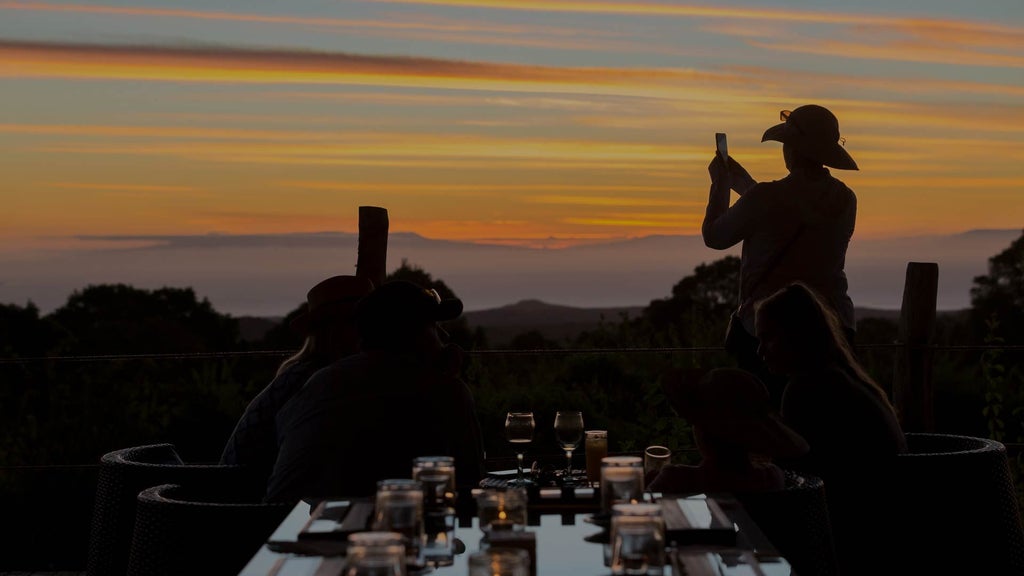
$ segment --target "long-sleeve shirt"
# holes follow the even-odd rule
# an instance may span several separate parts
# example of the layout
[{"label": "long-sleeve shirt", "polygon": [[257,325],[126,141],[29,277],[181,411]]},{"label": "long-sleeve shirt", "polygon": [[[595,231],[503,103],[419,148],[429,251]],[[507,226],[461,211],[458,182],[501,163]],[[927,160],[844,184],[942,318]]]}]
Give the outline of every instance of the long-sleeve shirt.
[{"label": "long-sleeve shirt", "polygon": [[749,189],[730,206],[730,191],[726,185],[712,185],[702,230],[705,245],[715,249],[727,249],[742,241],[740,301],[739,315],[749,333],[754,334],[754,304],[794,281],[802,281],[823,296],[837,313],[846,328],[855,329],[854,306],[847,293],[848,285],[844,269],[847,249],[855,227],[857,204],[854,192],[824,169],[811,176],[792,173],[781,180],[757,184]]},{"label": "long-sleeve shirt", "polygon": [[283,370],[278,376],[251,401],[237,423],[223,450],[220,463],[227,465],[242,465],[249,468],[254,478],[265,483],[270,476],[278,454],[276,419],[278,412],[295,394],[315,371],[324,366],[324,362],[307,360],[294,363]]},{"label": "long-sleeve shirt", "polygon": [[372,353],[363,352],[336,362],[313,375],[305,386],[280,412],[277,420],[280,451],[266,494],[267,501],[282,501],[340,496],[368,496],[374,494],[378,479],[410,477],[413,457],[445,454],[455,458],[457,487],[469,497],[468,489],[476,486],[484,473],[482,436],[471,391],[463,381],[437,365],[437,359],[406,354]]}]

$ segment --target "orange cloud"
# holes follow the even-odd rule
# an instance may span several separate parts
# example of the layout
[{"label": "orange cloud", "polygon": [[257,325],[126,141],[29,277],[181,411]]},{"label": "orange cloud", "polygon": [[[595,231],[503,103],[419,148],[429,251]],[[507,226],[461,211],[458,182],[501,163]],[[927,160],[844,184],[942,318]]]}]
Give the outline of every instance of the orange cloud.
[{"label": "orange cloud", "polygon": [[[453,33],[457,32],[496,33],[519,35],[540,32],[546,34],[569,37],[578,36],[579,30],[546,26],[504,25],[486,21],[456,21],[433,19],[402,20],[394,18],[373,20],[367,19],[345,19],[322,16],[310,17],[233,12],[192,10],[172,8],[71,4],[36,2],[0,1],[0,10],[46,12],[70,14],[92,14],[116,16],[168,18],[279,25],[286,24],[320,28],[339,28],[348,31],[364,31],[368,29],[382,29],[403,31],[416,30],[429,30]],[[615,33],[607,31],[591,31],[595,36],[613,37]]]},{"label": "orange cloud", "polygon": [[88,14],[107,15],[124,18],[155,18],[212,21],[237,24],[260,24],[336,30],[348,36],[399,38],[406,41],[417,40],[500,46],[512,46],[567,50],[612,50],[621,52],[648,49],[621,38],[617,32],[605,29],[564,27],[532,24],[524,25],[502,24],[484,20],[455,20],[418,16],[404,20],[400,14],[378,19],[347,19],[324,17],[307,17],[236,12],[206,11],[169,8],[88,5],[38,2],[0,2],[0,10],[10,10],[65,14]]},{"label": "orange cloud", "polygon": [[[619,2],[598,0],[398,0],[399,3],[444,6],[484,8],[525,11],[671,17],[811,23],[886,26],[908,30],[922,30],[929,31],[987,33],[1012,36],[1021,33],[1021,28],[997,24],[948,19],[906,17],[834,11],[799,10],[783,8],[754,8],[749,6],[680,4],[642,1]],[[384,3],[392,0],[375,0]]]},{"label": "orange cloud", "polygon": [[639,191],[644,192],[655,191],[673,195],[678,191],[678,187],[604,187],[595,185],[579,187],[588,192],[598,192],[603,190],[616,193],[616,196],[582,196],[558,195],[526,196],[522,200],[529,203],[576,206],[603,207],[697,207],[703,208],[704,203],[700,202],[674,199],[629,197],[625,195]]},{"label": "orange cloud", "polygon": [[769,42],[751,41],[751,45],[757,48],[785,52],[835,57],[894,61],[940,63],[984,67],[1024,67],[1024,56],[973,50],[964,50],[962,46],[904,41],[886,42],[846,42],[828,39],[803,39],[799,42]]},{"label": "orange cloud", "polygon": [[599,217],[580,218],[576,217],[562,219],[564,223],[606,227],[618,227],[630,229],[635,233],[651,234],[650,230],[643,229],[671,229],[677,231],[677,233],[693,229],[694,225],[700,223],[704,215],[682,215],[676,214],[667,216],[663,215],[657,218],[652,218],[650,214],[637,216]]},{"label": "orange cloud", "polygon": [[394,56],[377,56],[292,50],[268,50],[218,49],[0,41],[0,77],[29,78],[39,77],[142,80],[188,82],[305,84],[310,83],[460,88],[482,90],[532,90],[670,96],[686,85],[695,88],[702,82],[729,80],[729,74],[682,69],[652,68],[555,67]]}]

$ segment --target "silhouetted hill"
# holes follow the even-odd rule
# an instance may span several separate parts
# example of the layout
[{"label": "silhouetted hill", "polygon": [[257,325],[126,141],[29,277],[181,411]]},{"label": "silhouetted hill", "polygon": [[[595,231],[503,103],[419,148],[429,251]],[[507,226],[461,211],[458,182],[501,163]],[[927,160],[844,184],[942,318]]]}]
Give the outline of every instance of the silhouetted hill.
[{"label": "silhouetted hill", "polygon": [[254,342],[259,340],[272,328],[282,321],[282,317],[268,317],[242,316],[237,318],[239,325],[240,337],[243,341]]},{"label": "silhouetted hill", "polygon": [[[479,327],[486,331],[491,346],[500,347],[507,344],[515,336],[534,330],[551,340],[562,341],[573,338],[581,332],[597,328],[601,322],[616,323],[624,317],[637,318],[646,306],[608,307],[587,308],[550,304],[534,299],[529,299],[496,308],[464,312],[464,316],[472,329]],[[242,339],[251,342],[259,340],[271,328],[281,321],[281,317],[265,317],[243,316],[238,318]],[[856,312],[857,319],[875,318],[898,321],[900,313],[898,309],[858,308]],[[964,313],[958,311],[938,311],[939,315]]]},{"label": "silhouetted hill", "polygon": [[609,321],[619,321],[623,314],[633,318],[640,314],[645,306],[597,308],[581,308],[550,304],[534,299],[530,299],[497,308],[466,312],[463,315],[471,326],[518,326],[533,327],[574,323],[596,324],[602,320]]},{"label": "silhouetted hill", "polygon": [[491,347],[500,347],[506,344],[515,336],[530,331],[537,331],[550,340],[561,341],[572,338],[581,332],[595,329],[602,321],[612,323],[621,321],[623,317],[635,318],[641,314],[643,306],[597,308],[582,308],[549,304],[535,299],[531,299],[492,309],[466,312],[463,314],[471,328],[481,327],[486,331]]}]

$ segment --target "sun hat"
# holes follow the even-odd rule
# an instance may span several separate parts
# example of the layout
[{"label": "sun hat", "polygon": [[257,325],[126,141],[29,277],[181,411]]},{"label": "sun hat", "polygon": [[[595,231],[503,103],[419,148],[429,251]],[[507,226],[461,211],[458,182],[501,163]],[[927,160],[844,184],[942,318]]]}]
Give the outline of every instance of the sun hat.
[{"label": "sun hat", "polygon": [[827,166],[847,170],[859,170],[857,164],[843,146],[845,141],[840,135],[838,120],[833,113],[824,107],[812,104],[799,107],[791,111],[784,110],[779,114],[783,122],[772,127],[765,131],[762,137],[762,142],[772,140],[790,144],[802,154]]},{"label": "sun hat", "polygon": [[806,453],[810,449],[804,438],[784,423],[771,407],[769,392],[762,382],[750,372],[736,368],[717,368],[708,370],[674,371],[666,374],[663,379],[673,407],[680,416],[710,435],[746,449],[750,452],[775,458],[796,458]]},{"label": "sun hat", "polygon": [[463,302],[457,298],[442,299],[435,290],[424,288],[415,283],[401,280],[394,280],[385,283],[375,289],[357,304],[355,312],[357,328],[363,336],[382,336],[389,332],[414,326],[456,319],[463,312]]},{"label": "sun hat", "polygon": [[373,291],[373,284],[369,279],[357,276],[340,275],[330,277],[319,282],[308,291],[305,309],[290,322],[290,326],[295,332],[305,335],[325,320],[333,318],[342,319],[351,318],[359,299]]}]

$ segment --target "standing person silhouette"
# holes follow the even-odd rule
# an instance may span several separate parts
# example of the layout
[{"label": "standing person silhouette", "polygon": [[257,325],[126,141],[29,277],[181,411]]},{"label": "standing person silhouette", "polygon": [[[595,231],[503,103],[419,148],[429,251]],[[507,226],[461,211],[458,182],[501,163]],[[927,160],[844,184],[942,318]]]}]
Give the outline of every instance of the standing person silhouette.
[{"label": "standing person silhouette", "polygon": [[[757,353],[757,340],[754,336],[754,303],[794,281],[804,282],[822,295],[839,316],[846,336],[852,344],[855,331],[854,306],[847,293],[848,285],[844,269],[847,249],[855,227],[857,200],[852,190],[830,173],[827,167],[856,171],[859,167],[844,148],[837,119],[828,109],[817,105],[807,105],[779,114],[783,122],[768,129],[761,139],[783,142],[783,158],[789,174],[781,180],[757,183],[734,158],[729,157],[728,166],[717,153],[708,168],[712,182],[702,230],[703,239],[708,247],[722,251],[742,242],[739,305],[729,325],[725,347],[736,359],[739,366],[754,373],[768,386],[775,406],[780,404],[784,382],[767,370]],[[730,189],[735,190],[740,197],[730,206]]]},{"label": "standing person silhouette", "polygon": [[220,464],[245,466],[250,469],[251,477],[265,489],[278,455],[277,432],[275,419],[279,411],[306,382],[313,373],[335,361],[358,351],[359,343],[354,314],[357,301],[374,289],[371,281],[360,276],[332,276],[313,286],[307,293],[306,308],[290,322],[291,329],[305,337],[303,346],[298,352],[281,363],[273,380],[250,402],[227,441],[220,460]]}]

